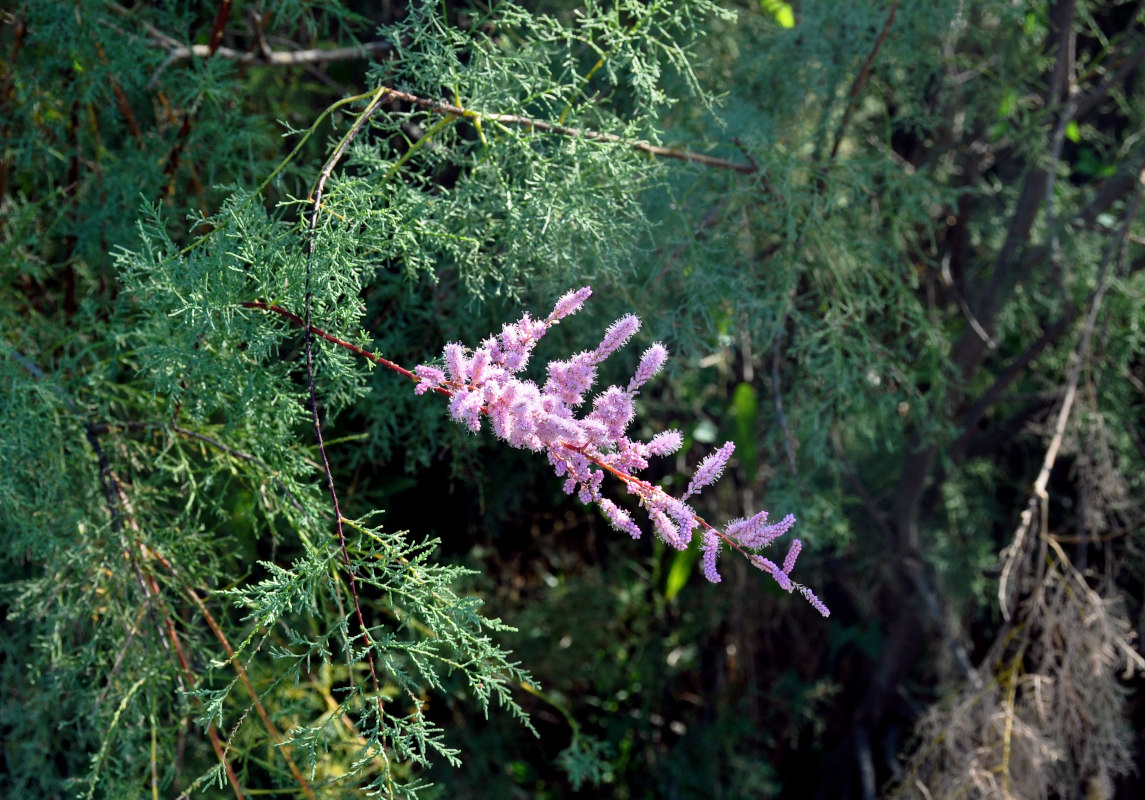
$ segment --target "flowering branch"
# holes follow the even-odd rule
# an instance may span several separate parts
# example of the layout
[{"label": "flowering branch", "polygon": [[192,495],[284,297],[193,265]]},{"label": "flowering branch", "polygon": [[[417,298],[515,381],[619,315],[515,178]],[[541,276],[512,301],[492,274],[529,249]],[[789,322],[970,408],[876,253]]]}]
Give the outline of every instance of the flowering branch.
[{"label": "flowering branch", "polygon": [[[722,580],[715,565],[723,544],[745,556],[752,565],[768,574],[787,592],[798,590],[819,613],[829,617],[829,611],[810,589],[789,578],[803,544],[795,539],[781,567],[758,553],[795,526],[793,514],[769,524],[766,510],[746,519],[732,520],[722,532],[701,517],[686,501],[720,478],[735,449],[730,441],[702,461],[683,495],[677,499],[660,487],[636,476],[655,457],[671,455],[684,444],[680,431],[664,431],[647,442],[634,441],[624,434],[635,415],[635,398],[641,387],[663,367],[669,352],[660,342],[646,349],[634,375],[625,388],[610,386],[592,400],[592,411],[578,418],[575,413],[596,381],[597,366],[631,339],[641,325],[638,317],[628,314],[612,324],[597,347],[546,365],[547,379],[542,386],[516,376],[526,368],[536,344],[550,328],[580,309],[592,292],[588,287],[563,295],[547,319],[535,319],[527,313],[472,351],[455,342],[444,346],[442,365],[421,364],[412,371],[309,325],[308,332],[416,381],[415,394],[433,391],[450,397],[449,412],[452,418],[477,433],[487,417],[496,436],[516,448],[545,453],[556,475],[565,478],[564,489],[587,505],[597,505],[613,527],[639,539],[643,533],[630,514],[600,492],[606,472],[619,479],[644,508],[659,538],[680,551],[689,547],[696,529],[701,528],[704,575],[711,583]],[[260,302],[248,302],[241,305],[277,313],[299,326],[306,322],[284,308]]]}]

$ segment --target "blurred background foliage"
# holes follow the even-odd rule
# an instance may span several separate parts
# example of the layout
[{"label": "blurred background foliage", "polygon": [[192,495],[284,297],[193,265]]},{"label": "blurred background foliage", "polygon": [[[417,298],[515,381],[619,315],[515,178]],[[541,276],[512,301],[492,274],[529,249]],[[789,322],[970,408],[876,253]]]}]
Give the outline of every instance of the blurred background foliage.
[{"label": "blurred background foliage", "polygon": [[[631,310],[645,321],[638,345],[607,364],[607,382],[626,380],[643,345],[662,339],[674,354],[667,374],[642,394],[640,433],[681,428],[687,446],[653,475],[678,492],[702,455],[729,438],[737,444],[735,466],[702,508],[713,523],[760,510],[796,514],[807,551],[801,574],[834,611],[829,621],[729,556],[718,587],[703,582],[695,553],[620,535],[566,496],[543,462],[450,424],[439,398],[415,397],[404,379],[322,347],[315,378],[343,514],[441,544],[432,559],[473,572],[446,576],[454,590],[518,630],[491,634],[529,673],[506,683],[537,734],[495,705],[484,714],[463,669],[413,692],[462,762],[411,763],[395,750],[387,775],[432,797],[1141,797],[1145,743],[1140,671],[1145,382],[1142,181],[1145,158],[1145,10],[1131,2],[547,2],[65,2],[6,3],[0,33],[0,324],[4,333],[0,513],[3,528],[0,735],[10,796],[234,796],[227,782],[193,783],[218,761],[190,698],[219,698],[220,730],[245,790],[305,794],[266,739],[249,734],[251,707],[222,699],[233,675],[202,608],[211,608],[231,639],[287,649],[292,629],[326,631],[338,615],[261,628],[245,616],[241,593],[304,560],[330,518],[307,409],[301,336],[237,303],[263,299],[302,312],[305,197],[363,104],[335,104],[383,85],[424,100],[388,99],[332,175],[318,247],[315,324],[412,368],[452,340],[472,343],[528,309],[541,314],[566,289],[592,284],[594,300],[543,343],[546,360],[595,343],[607,322]],[[337,696],[348,670],[338,656],[288,679],[285,665],[255,650],[245,662],[269,714],[285,731]],[[333,738],[315,749],[318,796],[353,796],[361,764]],[[175,565],[158,584],[114,542],[124,527]],[[203,679],[193,686],[149,618],[161,608]],[[391,592],[364,592],[367,613],[400,622],[404,609]]]}]

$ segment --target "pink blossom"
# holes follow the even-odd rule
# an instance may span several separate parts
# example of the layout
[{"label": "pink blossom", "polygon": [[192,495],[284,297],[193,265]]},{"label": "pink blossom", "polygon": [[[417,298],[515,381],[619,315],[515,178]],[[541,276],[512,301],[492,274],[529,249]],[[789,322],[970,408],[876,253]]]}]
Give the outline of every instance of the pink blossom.
[{"label": "pink blossom", "polygon": [[664,542],[678,550],[683,550],[687,548],[687,543],[680,539],[678,529],[667,516],[663,511],[654,508],[649,511],[649,515],[652,520],[657,533]]},{"label": "pink blossom", "polygon": [[695,494],[702,488],[715,482],[722,473],[735,448],[734,443],[728,441],[719,450],[708,455],[699,465],[683,497],[687,498]]},{"label": "pink blossom", "polygon": [[621,437],[634,416],[634,410],[631,396],[612,385],[605,393],[598,396],[594,401],[594,409],[590,417],[603,423],[615,439]]},{"label": "pink blossom", "polygon": [[713,583],[721,580],[715,565],[723,543],[747,556],[756,567],[770,574],[785,592],[797,589],[824,616],[829,613],[818,597],[789,578],[803,544],[795,539],[781,568],[757,553],[790,530],[796,520],[791,514],[771,526],[764,510],[747,519],[732,520],[722,535],[698,516],[686,500],[719,479],[735,450],[730,441],[701,461],[683,495],[677,499],[663,489],[636,476],[649,466],[649,458],[672,455],[682,447],[683,437],[679,430],[662,431],[647,442],[635,441],[626,435],[635,413],[634,398],[639,389],[662,369],[668,353],[659,342],[645,350],[635,374],[624,389],[610,385],[594,398],[592,411],[580,418],[574,414],[596,382],[598,365],[637,334],[641,321],[634,315],[625,315],[612,324],[596,349],[548,363],[543,387],[515,376],[525,368],[537,343],[550,327],[578,310],[592,292],[588,287],[562,296],[547,319],[537,320],[525,313],[516,323],[503,325],[500,335],[487,337],[470,355],[460,343],[448,343],[443,352],[444,369],[424,364],[415,369],[417,395],[436,388],[451,396],[450,416],[475,432],[480,431],[482,414],[489,417],[494,435],[516,448],[544,451],[556,475],[564,479],[564,490],[586,504],[597,504],[611,525],[639,539],[641,532],[629,511],[601,494],[606,471],[620,480],[644,508],[658,537],[679,551],[688,548],[697,527],[704,527],[701,545],[704,575]]},{"label": "pink blossom", "polygon": [[814,609],[820,613],[825,618],[830,616],[830,612],[826,605],[814,594],[812,590],[807,587],[799,584],[797,588],[800,593]]},{"label": "pink blossom", "polygon": [[467,377],[466,360],[464,354],[464,348],[459,343],[448,343],[444,349],[444,358],[449,378],[453,381],[459,383],[463,383],[467,382]]},{"label": "pink blossom", "polygon": [[590,286],[579,290],[568,292],[558,300],[552,312],[546,321],[550,324],[555,324],[560,320],[578,311],[592,293]]},{"label": "pink blossom", "polygon": [[480,392],[474,391],[461,391],[454,394],[450,406],[450,413],[455,420],[464,424],[473,432],[478,432],[480,428],[480,417],[482,405],[482,396]]},{"label": "pink blossom", "polygon": [[622,509],[610,500],[602,498],[598,504],[614,527],[627,533],[634,539],[638,539],[642,536],[639,528],[633,521],[628,512]]},{"label": "pink blossom", "polygon": [[802,541],[796,538],[792,543],[783,565],[783,572],[788,575],[792,572],[797,558],[802,548]]},{"label": "pink blossom", "polygon": [[670,430],[656,434],[647,446],[649,454],[657,456],[663,456],[670,455],[678,451],[683,443],[683,437],[680,431],[676,430]]},{"label": "pink blossom", "polygon": [[489,364],[490,358],[490,354],[488,350],[481,348],[474,352],[470,365],[470,379],[475,385],[479,385],[484,381],[486,368]]},{"label": "pink blossom", "polygon": [[646,350],[636,371],[627,388],[628,393],[635,394],[644,384],[658,373],[667,359],[668,352],[664,345],[658,342]]},{"label": "pink blossom", "polygon": [[634,334],[639,330],[641,324],[639,318],[632,314],[628,314],[615,321],[607,330],[606,334],[594,353],[594,361],[598,364],[629,341]]},{"label": "pink blossom", "polygon": [[549,378],[544,387],[544,392],[558,397],[568,405],[574,407],[583,402],[584,395],[596,381],[596,368],[590,353],[582,352],[565,361],[553,361],[547,367]]},{"label": "pink blossom", "polygon": [[705,576],[711,583],[719,583],[722,579],[716,568],[716,562],[720,545],[720,540],[717,534],[712,531],[705,532],[702,548],[702,552],[703,568]]},{"label": "pink blossom", "polygon": [[789,592],[793,590],[794,585],[789,576],[770,560],[758,555],[753,555],[748,558],[754,565],[763,571],[769,572],[783,590]]},{"label": "pink blossom", "polygon": [[446,378],[445,373],[440,369],[432,366],[424,365],[420,365],[413,370],[420,380],[415,387],[415,394],[419,395],[438,387],[445,382]]},{"label": "pink blossom", "polygon": [[781,521],[772,525],[767,525],[768,512],[761,511],[749,519],[737,521],[728,526],[727,535],[745,547],[751,549],[757,549],[766,547],[793,527],[796,521],[795,517],[789,514]]}]

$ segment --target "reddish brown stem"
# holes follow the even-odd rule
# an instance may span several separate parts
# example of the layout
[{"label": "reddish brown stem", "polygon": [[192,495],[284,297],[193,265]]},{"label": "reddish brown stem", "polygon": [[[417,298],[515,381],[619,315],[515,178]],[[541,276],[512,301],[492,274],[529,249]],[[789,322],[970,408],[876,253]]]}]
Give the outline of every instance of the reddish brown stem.
[{"label": "reddish brown stem", "polygon": [[[142,567],[140,577],[145,590],[161,613],[163,625],[181,669],[187,686],[195,685],[198,679],[183,649],[182,643],[174,623],[172,612],[163,600],[161,589],[158,582],[150,570]],[[246,800],[238,777],[226,756],[226,749],[213,722],[208,722],[207,729],[208,735],[217,757],[224,768],[236,800]],[[138,527],[133,518],[128,517],[130,526],[138,532]],[[202,701],[196,696],[191,697],[198,707],[202,710]],[[120,501],[125,500],[126,496],[120,488]],[[143,550],[143,544],[136,539],[136,544]]]},{"label": "reddish brown stem", "polygon": [[436,113],[450,115],[472,120],[493,122],[526,130],[557,134],[565,137],[621,144],[656,157],[686,161],[710,167],[729,170],[745,174],[759,173],[759,165],[735,163],[729,160],[689,151],[655,145],[643,140],[631,139],[605,132],[577,128],[519,115],[487,113],[478,112],[448,103],[421,97],[386,87],[390,96],[407,102]]},{"label": "reddish brown stem", "polygon": [[[223,648],[228,658],[252,700],[256,712],[262,721],[275,746],[278,747],[294,778],[310,800],[317,800],[313,790],[289,754],[289,750],[282,742],[282,737],[260,700],[257,692],[251,683],[231,644],[204,602],[189,585],[184,585],[183,591],[197,607],[212,632]],[[148,545],[140,543],[140,548],[145,548],[148,553],[174,575],[178,575],[175,567],[163,556]]]},{"label": "reddish brown stem", "polygon": [[[174,143],[169,151],[163,173],[168,176],[167,195],[174,195],[176,175],[181,157],[190,136],[192,121],[199,107],[197,103],[184,113],[181,124]],[[210,42],[208,46],[208,57],[213,56],[221,43],[231,6],[231,0],[222,0],[213,23]],[[201,198],[201,184],[196,188]],[[196,185],[199,180],[195,179]]]},{"label": "reddish brown stem", "polygon": [[[317,445],[334,513],[335,528],[346,569],[350,594],[362,639],[367,646],[365,656],[373,688],[379,727],[384,723],[383,698],[375,664],[372,638],[361,608],[353,561],[350,556],[342,524],[343,517],[324,441],[314,379],[313,356],[313,335],[311,321],[312,299],[312,275],[318,219],[325,185],[351,142],[363,128],[369,119],[389,96],[388,92],[377,92],[367,107],[359,116],[324,165],[313,190],[306,247],[305,309],[302,322],[305,344],[305,362],[309,403]],[[352,644],[347,640],[346,646],[349,651]],[[353,350],[363,352],[355,346],[350,346]]]},{"label": "reddish brown stem", "polygon": [[[312,334],[350,351],[357,355],[402,375],[416,382],[421,382],[421,378],[411,371],[389,360],[363,349],[354,344],[334,336],[315,326],[311,325],[308,329]],[[263,310],[278,314],[300,327],[306,327],[303,318],[279,306],[261,301],[250,301],[241,303],[241,307]],[[452,397],[454,392],[442,387],[435,387],[432,391]]]},{"label": "reddish brown stem", "polygon": [[214,22],[210,41],[208,46],[210,55],[214,55],[221,43],[232,4],[232,0],[222,0],[219,6]]}]

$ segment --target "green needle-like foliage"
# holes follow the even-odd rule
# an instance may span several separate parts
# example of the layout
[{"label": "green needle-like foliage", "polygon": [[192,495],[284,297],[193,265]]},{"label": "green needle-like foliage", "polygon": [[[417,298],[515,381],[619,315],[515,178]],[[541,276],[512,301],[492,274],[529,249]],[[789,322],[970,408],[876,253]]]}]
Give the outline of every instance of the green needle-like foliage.
[{"label": "green needle-like foliage", "polygon": [[[333,101],[321,114],[285,98],[283,77],[268,63],[241,65],[225,3],[217,17],[88,1],[71,7],[31,2],[8,19],[7,47],[18,56],[4,71],[5,328],[2,501],[7,618],[22,634],[5,642],[5,684],[35,697],[25,712],[3,708],[10,790],[24,796],[134,796],[146,782],[163,794],[233,792],[271,785],[302,796],[343,796],[349,790],[414,797],[422,769],[439,759],[459,764],[431,698],[458,694],[486,713],[491,702],[527,724],[516,694],[533,682],[491,635],[513,629],[480,613],[481,601],[454,588],[469,571],[437,563],[425,538],[342,517],[336,499],[346,475],[319,468],[341,445],[314,439],[319,429],[369,395],[370,363],[243,304],[256,301],[292,309],[351,342],[368,346],[366,315],[376,286],[458,282],[476,300],[489,293],[516,296],[539,277],[550,287],[587,270],[617,274],[645,221],[638,201],[652,162],[623,139],[654,130],[657,111],[669,100],[659,79],[660,62],[687,75],[686,43],[716,6],[707,3],[595,8],[573,20],[537,16],[508,4],[484,12],[417,2],[384,32],[386,59],[368,71],[366,82],[396,87]],[[359,22],[344,8],[274,3],[246,21],[256,37],[294,34],[329,49]],[[393,418],[378,449],[419,445],[413,423]],[[587,125],[606,127],[612,139],[592,139],[570,130]],[[537,135],[532,117],[562,126],[563,134]],[[272,136],[274,117],[292,120],[281,144]],[[403,340],[403,310],[386,329]]]},{"label": "green needle-like foliage", "polygon": [[[19,0],[0,11],[0,789],[2,797],[560,797],[594,791],[618,797],[874,796],[882,786],[922,797],[1134,797],[1131,693],[1141,606],[1145,419],[1144,16],[1123,2],[637,0],[140,2]],[[633,312],[645,328],[601,370],[600,385],[623,384],[653,341],[673,351],[666,378],[640,395],[634,439],[678,429],[682,450],[648,478],[678,497],[712,446],[730,439],[699,513],[718,528],[765,508],[798,516],[808,577],[833,611],[829,623],[726,555],[719,588],[701,587],[702,553],[617,536],[561,493],[546,464],[453,424],[440,394],[417,395],[399,368],[433,363],[448,342],[477,343],[526,311],[543,315],[563,292],[590,284],[595,301],[545,338],[541,363],[595,347],[607,323]],[[638,510],[636,496],[604,488],[613,521]]]}]

